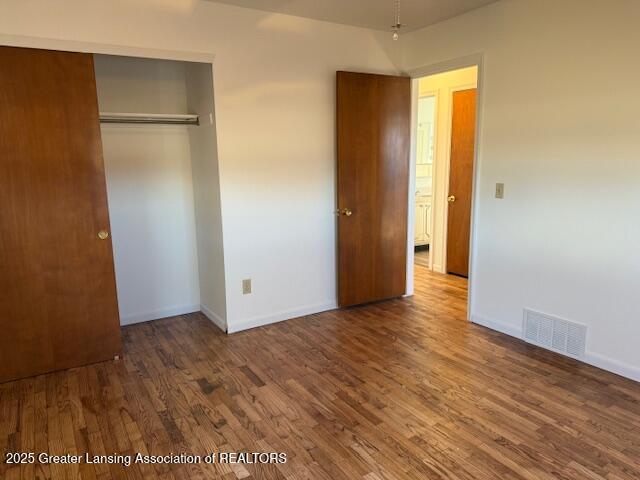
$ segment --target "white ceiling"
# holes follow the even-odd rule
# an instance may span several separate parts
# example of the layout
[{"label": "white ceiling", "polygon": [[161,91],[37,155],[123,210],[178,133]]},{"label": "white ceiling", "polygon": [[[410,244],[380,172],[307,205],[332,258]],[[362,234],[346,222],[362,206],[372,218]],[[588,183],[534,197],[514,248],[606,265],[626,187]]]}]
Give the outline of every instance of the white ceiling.
[{"label": "white ceiling", "polygon": [[[271,12],[275,12],[326,21],[381,30],[390,31],[390,26],[395,23],[395,0],[211,0],[217,2]],[[415,30],[450,18],[491,3],[498,0],[401,0],[401,23],[405,25],[403,31]]]}]

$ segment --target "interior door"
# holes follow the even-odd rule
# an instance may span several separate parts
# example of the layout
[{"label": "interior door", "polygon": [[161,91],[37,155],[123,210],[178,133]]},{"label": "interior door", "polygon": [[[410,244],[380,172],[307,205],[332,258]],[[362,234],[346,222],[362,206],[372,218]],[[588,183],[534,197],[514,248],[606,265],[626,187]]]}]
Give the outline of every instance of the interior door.
[{"label": "interior door", "polygon": [[120,353],[121,345],[111,241],[108,235],[109,223],[93,59],[92,55],[7,47],[0,48],[0,382],[110,359]]},{"label": "interior door", "polygon": [[346,72],[338,72],[337,81],[338,227],[338,301],[340,306],[345,307],[404,295],[406,290],[407,234],[409,158],[411,108],[410,78]]},{"label": "interior door", "polygon": [[477,93],[476,89],[453,92],[453,101],[451,145],[449,191],[448,204],[447,259],[447,272],[466,277],[468,276],[469,267],[472,193],[473,172],[475,149],[476,109]]}]

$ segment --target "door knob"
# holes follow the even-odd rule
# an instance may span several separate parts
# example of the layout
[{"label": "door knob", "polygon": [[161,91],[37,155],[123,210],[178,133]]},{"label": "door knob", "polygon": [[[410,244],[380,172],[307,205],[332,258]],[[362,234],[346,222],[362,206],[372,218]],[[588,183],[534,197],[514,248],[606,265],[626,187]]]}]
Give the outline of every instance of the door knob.
[{"label": "door knob", "polygon": [[98,233],[98,238],[101,240],[105,240],[109,237],[109,233],[107,231],[103,230]]},{"label": "door knob", "polygon": [[341,215],[348,216],[346,217],[352,216],[353,212],[349,209],[348,208],[344,208],[339,211],[339,212]]},{"label": "door knob", "polygon": [[450,195],[447,199],[448,202],[450,203],[454,203],[456,201],[456,197],[454,195]]}]

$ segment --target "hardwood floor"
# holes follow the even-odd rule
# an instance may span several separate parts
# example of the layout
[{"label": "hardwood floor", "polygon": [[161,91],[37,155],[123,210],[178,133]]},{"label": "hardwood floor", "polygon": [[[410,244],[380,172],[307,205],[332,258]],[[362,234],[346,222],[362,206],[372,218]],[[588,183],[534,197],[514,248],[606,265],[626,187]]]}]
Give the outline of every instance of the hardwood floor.
[{"label": "hardwood floor", "polygon": [[198,314],[123,328],[124,359],[0,385],[0,451],[109,454],[206,454],[212,451],[285,452],[289,461],[276,465],[230,464],[163,465],[135,464],[130,467],[100,464],[0,466],[0,478],[167,479],[205,478],[298,479],[608,479],[640,479],[640,385],[466,322],[466,279],[435,274],[417,266],[416,296],[340,311],[328,312],[228,336]]},{"label": "hardwood floor", "polygon": [[430,256],[430,248],[420,248],[415,251],[414,256],[414,264],[417,265],[429,268]]}]

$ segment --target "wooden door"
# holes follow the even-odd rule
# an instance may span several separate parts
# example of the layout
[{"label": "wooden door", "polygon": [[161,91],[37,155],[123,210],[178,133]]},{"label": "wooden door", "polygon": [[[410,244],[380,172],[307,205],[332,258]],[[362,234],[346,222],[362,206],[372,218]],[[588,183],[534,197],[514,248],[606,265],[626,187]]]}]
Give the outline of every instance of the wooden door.
[{"label": "wooden door", "polygon": [[410,78],[345,72],[337,72],[338,205],[340,213],[338,219],[338,301],[340,306],[345,307],[405,295],[406,289],[407,233],[409,158],[411,102]]},{"label": "wooden door", "polygon": [[111,240],[98,238],[99,231],[110,231],[93,60],[92,55],[6,47],[0,48],[0,382],[110,359],[120,353],[121,345]]},{"label": "wooden door", "polygon": [[477,89],[453,92],[453,102],[451,144],[450,171],[448,207],[447,258],[447,272],[467,277],[469,270],[471,215],[473,171],[475,151],[476,107]]}]

